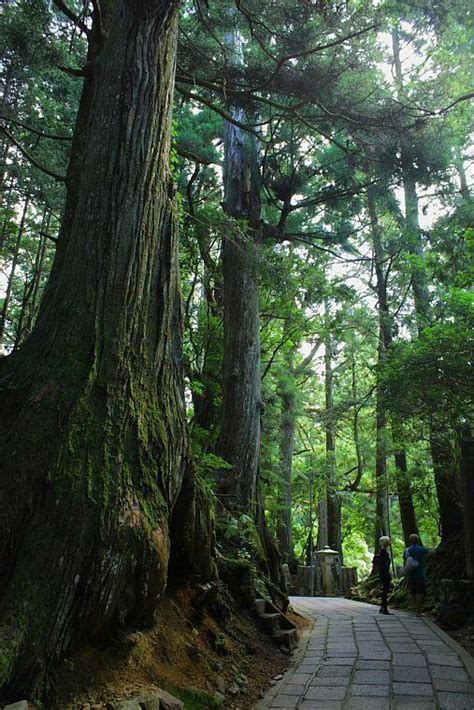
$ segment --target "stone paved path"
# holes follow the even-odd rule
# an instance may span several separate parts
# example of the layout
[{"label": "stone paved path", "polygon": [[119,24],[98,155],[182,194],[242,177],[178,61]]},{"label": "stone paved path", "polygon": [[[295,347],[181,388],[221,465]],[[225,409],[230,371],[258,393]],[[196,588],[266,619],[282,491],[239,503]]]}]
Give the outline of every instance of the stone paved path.
[{"label": "stone paved path", "polygon": [[380,615],[375,606],[338,598],[308,598],[294,597],[292,605],[314,619],[316,623],[311,633],[307,647],[296,666],[286,675],[273,697],[264,701],[261,707],[310,710],[474,710],[474,686],[459,655],[424,621],[409,613],[398,611],[389,616]]}]

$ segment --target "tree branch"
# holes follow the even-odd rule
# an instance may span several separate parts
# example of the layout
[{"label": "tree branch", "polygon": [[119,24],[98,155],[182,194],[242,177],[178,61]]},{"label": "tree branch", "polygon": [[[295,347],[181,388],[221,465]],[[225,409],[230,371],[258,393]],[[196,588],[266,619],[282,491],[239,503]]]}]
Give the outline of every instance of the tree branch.
[{"label": "tree branch", "polygon": [[175,146],[176,153],[180,156],[188,160],[197,164],[208,165],[216,164],[219,165],[220,163],[219,161],[215,161],[209,160],[198,155],[179,146]]},{"label": "tree branch", "polygon": [[31,132],[40,137],[49,139],[53,140],[66,141],[71,141],[73,136],[68,136],[52,134],[41,131],[20,121],[11,118],[6,116],[0,115],[0,121],[6,121]]},{"label": "tree branch", "polygon": [[209,100],[197,94],[187,91],[178,85],[176,85],[176,90],[182,95],[191,100],[193,100],[203,104],[223,117],[227,121],[247,132],[252,134],[264,143],[262,136],[247,125],[240,122],[235,119],[227,112],[221,108],[215,105]]},{"label": "tree branch", "polygon": [[54,5],[80,29],[87,35],[89,34],[89,29],[82,19],[78,16],[61,0],[53,0]]},{"label": "tree branch", "polygon": [[4,125],[5,124],[0,124],[0,132],[3,132],[10,141],[23,155],[30,162],[37,168],[57,181],[65,183],[66,181],[66,177],[58,174],[43,165],[26,150],[15,138],[8,130]]}]

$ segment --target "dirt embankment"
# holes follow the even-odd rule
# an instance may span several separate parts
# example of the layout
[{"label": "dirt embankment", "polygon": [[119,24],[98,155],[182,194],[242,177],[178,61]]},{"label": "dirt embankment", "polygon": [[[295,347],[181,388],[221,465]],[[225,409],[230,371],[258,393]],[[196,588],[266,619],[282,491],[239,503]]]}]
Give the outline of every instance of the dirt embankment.
[{"label": "dirt embankment", "polygon": [[[285,670],[289,663],[288,655],[282,652],[258,625],[256,618],[251,612],[238,608],[229,598],[218,613],[207,611],[197,611],[192,602],[195,591],[186,588],[165,599],[161,606],[155,627],[146,631],[122,632],[106,644],[85,647],[64,662],[59,674],[57,707],[63,710],[78,710],[89,705],[111,710],[122,700],[140,692],[163,688],[184,701],[186,710],[208,710],[215,707],[249,710],[260,698],[273,679]],[[296,614],[291,619],[302,629],[308,622]]]}]

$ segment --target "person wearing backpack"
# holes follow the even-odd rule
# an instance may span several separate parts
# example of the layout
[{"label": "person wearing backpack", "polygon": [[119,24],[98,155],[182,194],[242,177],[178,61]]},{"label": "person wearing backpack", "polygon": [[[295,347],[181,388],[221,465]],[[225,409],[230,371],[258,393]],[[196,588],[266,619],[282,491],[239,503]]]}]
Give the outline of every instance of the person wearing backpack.
[{"label": "person wearing backpack", "polygon": [[391,613],[388,610],[388,602],[387,598],[391,582],[390,566],[391,560],[388,550],[391,544],[391,539],[387,536],[383,536],[379,538],[380,549],[378,555],[376,556],[380,579],[382,583],[382,596],[381,607],[379,613],[387,615]]},{"label": "person wearing backpack", "polygon": [[404,560],[405,562],[404,571],[408,579],[411,596],[414,599],[417,616],[422,616],[421,610],[426,592],[426,582],[425,563],[430,550],[422,545],[419,535],[412,533],[409,537],[410,546],[404,551]]}]

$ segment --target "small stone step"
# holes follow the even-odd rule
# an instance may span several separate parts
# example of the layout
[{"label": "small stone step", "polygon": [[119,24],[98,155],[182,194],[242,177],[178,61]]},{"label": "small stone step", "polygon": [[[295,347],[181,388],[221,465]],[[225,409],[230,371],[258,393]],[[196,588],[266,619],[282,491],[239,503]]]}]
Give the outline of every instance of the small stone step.
[{"label": "small stone step", "polygon": [[261,618],[268,632],[273,636],[275,635],[277,631],[281,628],[280,623],[281,613],[266,613],[260,614],[260,618]]},{"label": "small stone step", "polygon": [[256,599],[255,602],[256,610],[259,615],[265,613],[266,606],[266,602],[267,603],[265,599]]},{"label": "small stone step", "polygon": [[296,647],[297,643],[297,633],[296,629],[284,629],[282,630],[278,630],[274,636],[275,639],[282,642],[285,647],[290,650]]},{"label": "small stone step", "polygon": [[260,617],[264,620],[275,620],[275,619],[279,620],[281,616],[281,613],[277,612],[278,613],[260,613]]}]

